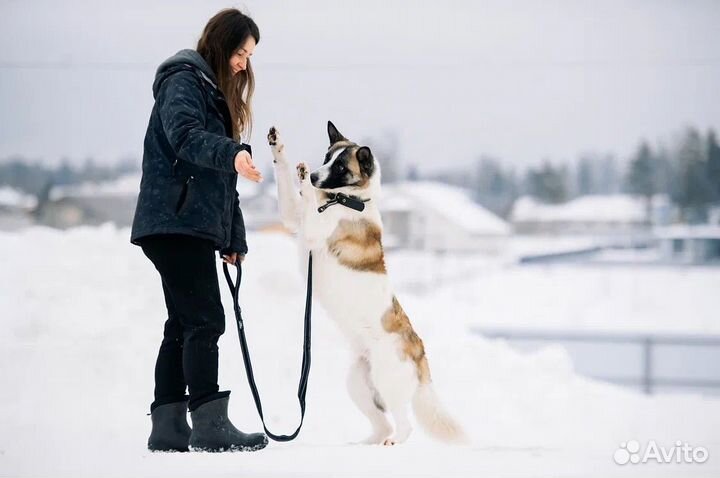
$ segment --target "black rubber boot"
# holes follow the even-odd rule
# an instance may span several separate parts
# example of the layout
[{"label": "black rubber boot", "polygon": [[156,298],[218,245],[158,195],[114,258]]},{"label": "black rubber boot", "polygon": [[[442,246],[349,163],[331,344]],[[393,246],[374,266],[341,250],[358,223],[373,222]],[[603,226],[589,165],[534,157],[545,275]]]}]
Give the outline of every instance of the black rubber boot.
[{"label": "black rubber boot", "polygon": [[162,451],[167,452],[172,451],[181,452],[185,452],[189,451],[188,446],[191,430],[187,420],[187,401],[181,401],[158,406],[151,411],[152,429],[148,442],[148,449],[152,451]]},{"label": "black rubber boot", "polygon": [[268,443],[267,437],[262,433],[245,434],[237,429],[230,421],[227,415],[229,397],[225,396],[204,403],[191,412],[191,417],[193,426],[189,444],[191,451],[221,452],[226,451],[255,451],[264,448]]}]

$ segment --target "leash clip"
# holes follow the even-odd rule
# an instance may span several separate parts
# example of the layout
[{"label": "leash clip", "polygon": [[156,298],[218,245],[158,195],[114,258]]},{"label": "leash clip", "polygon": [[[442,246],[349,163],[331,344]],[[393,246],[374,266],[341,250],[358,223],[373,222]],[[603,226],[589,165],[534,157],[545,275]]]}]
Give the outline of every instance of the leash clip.
[{"label": "leash clip", "polygon": [[342,204],[342,205],[360,212],[364,210],[365,206],[365,202],[370,199],[364,200],[344,194],[345,193],[337,192],[335,196],[326,203],[318,208],[318,213],[322,213],[324,211],[329,207],[335,204]]}]

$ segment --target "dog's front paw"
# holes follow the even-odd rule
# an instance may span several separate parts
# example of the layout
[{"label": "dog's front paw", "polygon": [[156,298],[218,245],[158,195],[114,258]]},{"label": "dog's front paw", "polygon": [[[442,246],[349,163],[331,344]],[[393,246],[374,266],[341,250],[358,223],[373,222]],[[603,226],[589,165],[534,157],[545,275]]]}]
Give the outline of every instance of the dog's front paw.
[{"label": "dog's front paw", "polygon": [[274,146],[278,143],[279,133],[277,129],[273,126],[272,126],[269,131],[267,137],[269,145]]},{"label": "dog's front paw", "polygon": [[307,182],[309,177],[308,170],[308,169],[305,163],[298,163],[296,167],[297,171],[298,179],[302,182]]},{"label": "dog's front paw", "polygon": [[267,136],[268,143],[271,147],[273,153],[280,153],[284,150],[284,145],[281,138],[278,130],[274,127],[275,126],[271,127]]}]

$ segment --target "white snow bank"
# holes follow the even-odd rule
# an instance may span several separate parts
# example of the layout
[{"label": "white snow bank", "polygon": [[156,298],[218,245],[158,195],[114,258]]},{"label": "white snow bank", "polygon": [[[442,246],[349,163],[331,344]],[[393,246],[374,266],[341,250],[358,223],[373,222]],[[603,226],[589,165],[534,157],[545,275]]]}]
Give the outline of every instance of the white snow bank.
[{"label": "white snow bank", "polygon": [[[567,289],[572,296],[589,283],[570,272],[525,278],[515,267],[503,272],[457,287],[414,293],[403,285],[411,272],[401,269],[403,258],[389,257],[389,267],[400,300],[425,344],[435,385],[446,407],[465,425],[473,441],[467,448],[437,445],[416,429],[407,444],[392,448],[350,444],[369,433],[367,423],[351,402],[345,390],[345,374],[351,359],[344,341],[317,304],[314,309],[313,354],[305,426],[296,442],[275,444],[256,454],[149,454],[145,448],[150,422],[147,413],[152,396],[153,367],[166,313],[158,274],[139,249],[129,243],[129,230],[108,226],[61,231],[34,227],[18,233],[0,233],[0,306],[3,327],[0,350],[0,476],[179,476],[363,476],[467,477],[472,476],[613,476],[619,473],[646,476],[718,476],[720,402],[691,395],[646,397],[623,389],[577,377],[563,348],[550,347],[531,355],[518,354],[502,341],[491,341],[466,333],[469,326],[509,317],[525,300],[528,310],[539,295]],[[293,240],[283,235],[249,234],[250,251],[245,262],[241,299],[257,379],[271,430],[287,434],[299,417],[295,396],[300,367],[304,286],[297,268],[306,258],[298,258]],[[227,332],[221,339],[220,387],[232,389],[230,416],[242,430],[258,430],[260,425],[245,380],[229,294],[220,278],[227,320]],[[672,446],[677,439],[708,448],[711,459],[703,465],[616,465],[611,458],[620,443],[632,439]],[[577,310],[548,300],[535,317],[570,316]],[[614,296],[585,293],[581,305],[590,309]],[[654,296],[658,303],[666,299],[662,289]],[[666,278],[649,285],[668,287]],[[629,313],[623,305],[614,311],[619,315]]]}]

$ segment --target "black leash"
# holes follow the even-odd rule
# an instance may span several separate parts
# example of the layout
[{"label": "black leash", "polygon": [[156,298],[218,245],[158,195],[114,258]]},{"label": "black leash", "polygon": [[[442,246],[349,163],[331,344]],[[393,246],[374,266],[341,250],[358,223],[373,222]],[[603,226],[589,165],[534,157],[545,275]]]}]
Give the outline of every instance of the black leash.
[{"label": "black leash", "polygon": [[[290,435],[275,435],[266,428],[260,396],[256,385],[246,338],[244,325],[239,304],[239,290],[242,274],[241,263],[236,261],[237,277],[234,284],[229,272],[227,262],[223,262],[223,271],[227,282],[232,294],[237,327],[248,382],[259,414],[262,421],[264,430],[267,436],[276,441],[284,442],[293,440],[298,435],[303,423],[305,411],[305,402],[311,359],[311,319],[312,297],[312,251],[308,256],[308,272],[304,324],[304,346],[300,380],[298,388],[298,398],[301,410],[301,418],[300,423],[294,433]],[[317,209],[320,214],[332,205],[339,204],[358,211],[364,211],[365,204],[369,199],[363,199],[341,193],[328,194],[328,202]]]},{"label": "black leash", "polygon": [[259,414],[263,424],[264,430],[268,437],[276,441],[284,442],[292,440],[298,435],[303,423],[305,411],[305,402],[311,359],[311,323],[312,289],[312,251],[308,257],[308,276],[304,323],[304,343],[301,373],[298,389],[298,396],[301,412],[301,418],[300,423],[294,433],[290,435],[275,435],[268,430],[265,423],[261,401],[255,381],[249,352],[245,334],[245,330],[238,299],[240,285],[242,273],[240,262],[236,260],[237,276],[234,284],[228,270],[227,263],[223,263],[223,271],[227,282],[232,292],[237,328],[248,382]]}]

